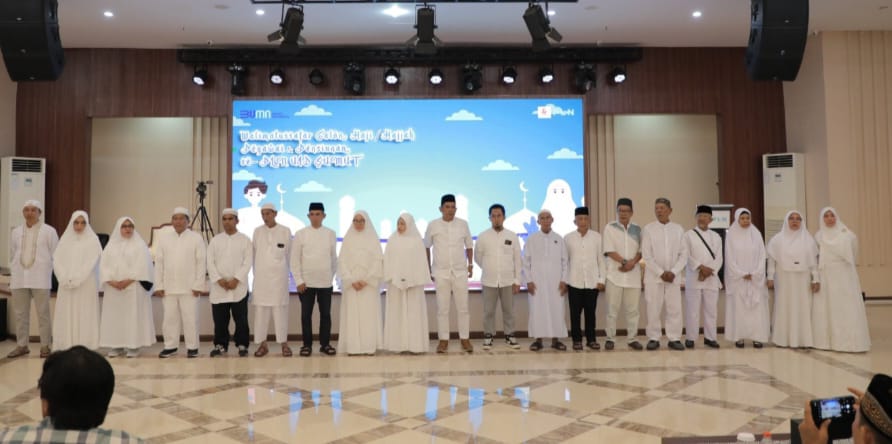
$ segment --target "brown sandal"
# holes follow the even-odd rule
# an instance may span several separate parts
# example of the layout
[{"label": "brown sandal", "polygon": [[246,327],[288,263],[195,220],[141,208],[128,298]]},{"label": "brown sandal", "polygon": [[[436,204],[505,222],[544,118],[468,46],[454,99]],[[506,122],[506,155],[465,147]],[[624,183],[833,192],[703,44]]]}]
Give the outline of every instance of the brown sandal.
[{"label": "brown sandal", "polygon": [[269,350],[266,342],[264,340],[257,349],[254,354],[255,357],[262,357],[268,354]]},{"label": "brown sandal", "polygon": [[293,356],[292,350],[290,348],[287,344],[288,343],[283,343],[281,346],[281,350],[283,358],[284,357],[289,357]]}]

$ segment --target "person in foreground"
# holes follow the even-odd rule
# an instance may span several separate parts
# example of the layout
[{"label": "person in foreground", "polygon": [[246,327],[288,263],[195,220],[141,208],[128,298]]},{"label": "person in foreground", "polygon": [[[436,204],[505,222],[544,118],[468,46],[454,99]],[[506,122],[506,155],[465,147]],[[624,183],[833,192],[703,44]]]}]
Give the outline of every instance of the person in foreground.
[{"label": "person in foreground", "polygon": [[105,420],[109,404],[113,394],[115,382],[114,372],[107,360],[97,353],[78,345],[66,350],[54,352],[44,361],[42,373],[38,382],[43,419],[39,424],[21,426],[0,431],[0,443],[7,444],[41,443],[48,444],[88,443],[115,444],[144,443],[141,439],[122,431],[98,428]]},{"label": "person in foreground", "polygon": [[[856,444],[892,444],[892,377],[884,374],[875,374],[865,392],[852,388],[847,389],[857,398],[855,419],[852,425],[852,441]],[[809,403],[806,402],[804,418],[798,427],[802,444],[824,444],[828,442],[829,427],[831,420],[826,420],[819,426],[814,423]]]}]

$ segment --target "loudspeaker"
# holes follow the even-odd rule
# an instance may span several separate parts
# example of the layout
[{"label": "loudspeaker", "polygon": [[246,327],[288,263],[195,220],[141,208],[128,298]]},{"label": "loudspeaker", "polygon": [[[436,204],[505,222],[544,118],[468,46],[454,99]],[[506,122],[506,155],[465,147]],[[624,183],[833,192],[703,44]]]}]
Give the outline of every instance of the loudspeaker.
[{"label": "loudspeaker", "polygon": [[12,81],[47,80],[56,80],[60,75],[64,66],[64,54],[60,36],[57,9],[57,0],[10,0],[0,2],[0,44],[8,73]]},{"label": "loudspeaker", "polygon": [[779,80],[790,81],[795,80],[801,64],[807,38],[808,29],[809,5],[808,0],[751,0],[751,30],[745,60],[748,74],[754,80]]}]

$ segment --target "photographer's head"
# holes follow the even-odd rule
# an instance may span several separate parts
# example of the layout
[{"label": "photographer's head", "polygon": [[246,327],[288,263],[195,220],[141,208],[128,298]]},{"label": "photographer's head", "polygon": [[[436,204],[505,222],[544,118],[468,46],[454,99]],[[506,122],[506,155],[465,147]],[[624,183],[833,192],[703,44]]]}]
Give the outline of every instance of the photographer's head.
[{"label": "photographer's head", "polygon": [[892,444],[892,377],[884,374],[877,374],[872,379],[866,391],[861,398],[857,413],[852,428],[853,441],[857,444]]},{"label": "photographer's head", "polygon": [[76,346],[66,350],[52,353],[44,362],[42,374],[38,382],[42,407],[43,416],[51,418],[54,429],[79,430],[86,430],[98,427],[104,422],[115,384],[113,369],[104,357],[82,346]]}]

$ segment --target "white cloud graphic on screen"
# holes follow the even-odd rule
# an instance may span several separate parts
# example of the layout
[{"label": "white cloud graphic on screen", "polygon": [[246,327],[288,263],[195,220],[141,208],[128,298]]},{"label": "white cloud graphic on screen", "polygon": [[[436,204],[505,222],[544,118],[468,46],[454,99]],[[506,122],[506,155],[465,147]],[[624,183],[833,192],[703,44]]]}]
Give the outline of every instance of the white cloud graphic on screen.
[{"label": "white cloud graphic on screen", "polygon": [[331,116],[332,113],[314,104],[311,104],[294,113],[295,116]]},{"label": "white cloud graphic on screen", "polygon": [[244,121],[243,119],[233,116],[233,127],[249,127],[252,125],[249,123]]},{"label": "white cloud graphic on screen", "polygon": [[564,109],[556,105],[552,104],[547,104],[542,106],[537,107],[537,109],[533,110],[531,114],[538,117],[540,119],[549,119],[553,117],[568,116],[575,116],[575,109],[572,108],[568,109]]},{"label": "white cloud graphic on screen", "polygon": [[552,160],[579,160],[584,159],[582,155],[568,148],[565,147],[558,150],[547,156],[547,159]]},{"label": "white cloud graphic on screen", "polygon": [[491,162],[482,168],[482,171],[516,171],[520,169],[511,163],[501,159],[499,159]]},{"label": "white cloud graphic on screen", "polygon": [[263,181],[263,178],[257,175],[252,172],[242,169],[232,175],[232,180],[242,181],[259,180]]},{"label": "white cloud graphic on screen", "polygon": [[462,109],[449,116],[444,120],[448,121],[482,121],[483,118],[465,109]]},{"label": "white cloud graphic on screen", "polygon": [[309,181],[304,183],[298,187],[294,189],[294,192],[330,192],[333,190],[314,180]]}]

